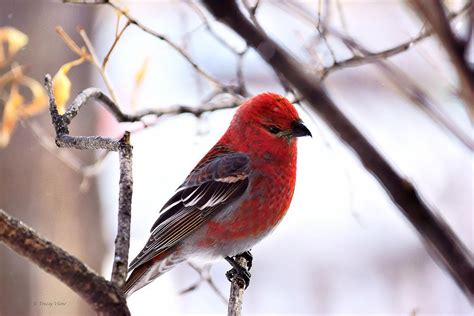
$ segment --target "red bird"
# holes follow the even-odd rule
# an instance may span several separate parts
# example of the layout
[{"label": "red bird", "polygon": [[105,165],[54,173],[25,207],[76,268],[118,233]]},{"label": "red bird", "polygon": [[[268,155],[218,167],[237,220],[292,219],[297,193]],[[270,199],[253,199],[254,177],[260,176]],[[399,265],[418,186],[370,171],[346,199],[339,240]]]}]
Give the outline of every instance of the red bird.
[{"label": "red bird", "polygon": [[295,108],[285,97],[272,93],[263,93],[247,100],[238,108],[228,129],[214,147],[202,158],[168,202],[162,208],[159,216],[151,229],[151,235],[146,245],[130,265],[131,274],[123,288],[123,292],[128,296],[178,264],[191,258],[198,257],[210,259],[225,258],[232,263],[232,257],[247,251],[271,232],[284,216],[290,204],[294,192],[296,176],[297,144],[296,137],[312,135],[301,120]]}]

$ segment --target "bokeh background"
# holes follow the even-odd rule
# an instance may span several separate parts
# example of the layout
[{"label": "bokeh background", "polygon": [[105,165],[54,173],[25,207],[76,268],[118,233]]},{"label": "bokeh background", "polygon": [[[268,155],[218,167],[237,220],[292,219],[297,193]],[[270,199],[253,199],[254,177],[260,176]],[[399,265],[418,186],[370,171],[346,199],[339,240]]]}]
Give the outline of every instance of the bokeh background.
[{"label": "bokeh background", "polygon": [[[243,314],[310,314],[471,315],[472,306],[451,278],[432,259],[409,222],[403,217],[380,186],[321,120],[302,104],[298,109],[314,137],[299,140],[298,173],[296,192],[288,215],[274,233],[253,249],[254,261],[252,282],[244,297]],[[0,149],[0,207],[33,227],[42,235],[63,247],[106,277],[110,275],[115,234],[118,196],[118,159],[116,154],[107,155],[94,176],[86,178],[71,166],[70,155],[86,166],[101,158],[101,153],[49,148],[54,132],[47,112],[20,121],[7,147]],[[333,100],[395,167],[414,183],[422,196],[449,224],[472,252],[474,248],[473,217],[473,153],[401,93],[398,86],[373,63],[332,72],[323,81]],[[134,189],[130,256],[135,256],[143,246],[160,209],[197,161],[216,141],[227,127],[235,109],[220,110],[197,117],[191,114],[165,115],[144,129],[140,124],[118,124],[98,103],[90,102],[72,125],[72,133],[79,135],[108,135],[116,137],[131,129],[134,149]],[[199,106],[214,87],[166,43],[131,25],[124,33],[110,57],[107,71],[122,106],[128,112],[151,108],[164,109],[176,104]],[[54,31],[58,24],[78,43],[82,43],[76,29],[83,26],[92,40],[98,56],[104,58],[114,39],[117,14],[111,7],[62,4],[58,1],[0,0],[0,26],[13,26],[28,35],[29,43],[14,59],[28,67],[28,75],[41,82],[46,73],[55,74],[63,64],[77,58]],[[372,51],[382,51],[416,37],[423,25],[403,0],[296,1],[314,19],[321,12],[335,28],[343,30]],[[194,7],[183,1],[120,1],[139,21],[176,42],[207,72],[225,84],[236,82],[237,56],[212,36]],[[28,261],[0,244],[0,315],[92,315],[92,310],[72,291]],[[389,59],[390,64],[413,81],[458,128],[472,139],[472,127],[465,105],[456,94],[457,79],[451,63],[435,37],[430,37]],[[133,315],[224,314],[227,306],[205,281],[186,295],[179,293],[199,280],[199,273],[184,263],[132,296],[129,305]],[[331,64],[331,53],[324,42],[316,38],[314,24],[289,9],[288,1],[269,0],[260,2],[257,17],[266,32],[315,72]],[[242,59],[241,69],[250,95],[266,91],[285,92],[272,70],[251,48]],[[108,91],[96,68],[86,63],[71,69],[72,97],[86,87],[95,86]],[[224,296],[228,296],[227,263],[219,262],[211,267],[211,278]],[[240,52],[246,44],[231,31],[208,17],[215,32]],[[328,41],[337,58],[347,58],[349,52],[333,39]],[[451,22],[459,34],[465,33],[468,16],[464,14]],[[446,6],[454,12],[466,5],[467,1],[446,1]],[[146,64],[142,86],[136,88],[136,76]],[[225,102],[226,95],[211,99],[213,103]],[[55,306],[44,306],[41,302],[65,302]],[[474,62],[474,48],[471,40],[470,61]]]}]

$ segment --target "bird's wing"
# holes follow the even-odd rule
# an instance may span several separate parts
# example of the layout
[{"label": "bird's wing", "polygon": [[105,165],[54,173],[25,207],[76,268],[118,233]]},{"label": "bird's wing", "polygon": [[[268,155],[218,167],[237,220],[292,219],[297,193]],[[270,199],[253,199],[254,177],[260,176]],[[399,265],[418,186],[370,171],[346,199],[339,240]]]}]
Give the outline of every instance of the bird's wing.
[{"label": "bird's wing", "polygon": [[209,218],[243,195],[248,186],[249,164],[249,159],[247,155],[242,153],[225,153],[218,155],[212,155],[209,159],[199,163],[160,211],[160,216],[151,228],[151,236],[143,249],[130,265],[130,270],[150,260],[164,251],[175,245],[199,227]]}]

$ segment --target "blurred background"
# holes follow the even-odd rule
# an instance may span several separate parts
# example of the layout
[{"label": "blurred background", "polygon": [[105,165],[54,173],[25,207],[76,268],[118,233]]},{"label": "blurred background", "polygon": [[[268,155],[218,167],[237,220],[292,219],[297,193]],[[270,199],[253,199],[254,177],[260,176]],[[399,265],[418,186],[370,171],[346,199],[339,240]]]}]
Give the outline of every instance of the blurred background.
[{"label": "blurred background", "polygon": [[[243,314],[310,314],[471,315],[472,306],[448,274],[433,261],[413,228],[389,199],[385,192],[353,154],[303,102],[297,109],[314,136],[299,140],[298,172],[296,192],[288,215],[274,233],[253,249],[252,282],[244,297]],[[363,63],[354,67],[337,69],[324,76],[324,84],[333,100],[395,167],[415,184],[422,197],[442,216],[472,252],[474,248],[473,217],[473,156],[465,141],[472,143],[472,126],[466,106],[456,93],[457,77],[447,55],[435,37],[427,37],[385,60],[397,75],[389,76],[375,63]],[[12,27],[27,35],[28,41],[8,60],[7,48],[15,42],[0,34],[3,52],[0,78],[4,78],[16,67],[21,66],[21,74],[42,83],[45,74],[65,73],[71,82],[71,98],[86,87],[95,86],[110,94],[111,88],[124,112],[152,109],[168,109],[176,105],[194,106],[227,104],[236,100],[236,96],[223,93],[214,94],[216,86],[198,72],[173,47],[133,25],[126,27],[108,59],[106,71],[110,84],[106,84],[98,68],[86,61],[66,71],[64,65],[79,58],[54,29],[59,25],[80,47],[85,45],[77,29],[81,27],[91,40],[100,61],[104,59],[126,19],[110,6],[62,4],[58,1],[1,0],[0,5],[0,28]],[[117,154],[55,148],[52,124],[45,106],[37,105],[31,115],[18,116],[14,130],[6,113],[12,84],[0,84],[0,113],[2,117],[3,146],[0,150],[0,208],[23,221],[106,277],[110,277],[117,218],[119,168]],[[227,127],[235,110],[227,109],[205,113],[198,117],[192,114],[167,115],[147,120],[148,128],[140,124],[117,124],[111,115],[97,103],[91,101],[71,125],[72,135],[104,135],[119,137],[126,130],[132,130],[134,187],[130,257],[134,257],[144,245],[160,209],[199,159],[217,140]],[[316,74],[320,74],[336,60],[348,59],[352,53],[332,36],[324,40],[316,31],[314,22],[320,19],[351,37],[372,52],[384,51],[417,37],[424,26],[405,2],[393,0],[275,1],[259,2],[257,17],[263,29]],[[268,90],[288,95],[271,68],[233,32],[215,21],[199,3],[180,1],[119,1],[119,5],[143,24],[173,41],[208,74],[223,84],[237,84],[240,71],[250,96]],[[0,243],[0,315],[84,315],[94,313],[77,295],[53,277]],[[128,300],[132,315],[224,314],[227,306],[207,282],[200,282],[195,290],[179,294],[200,280],[200,275],[187,264],[183,264],[136,293]],[[403,91],[407,87],[418,90],[457,131],[457,137],[436,121]],[[465,9],[468,1],[445,1],[449,12],[460,13],[452,21],[453,28],[462,35],[467,33],[469,14]],[[212,266],[210,272],[217,289],[228,298],[229,284],[224,274],[230,267],[224,261]],[[31,89],[19,90],[34,103],[37,97]],[[474,63],[473,40],[467,58]],[[66,303],[48,306],[40,302]],[[5,132],[11,136],[6,144]]]}]

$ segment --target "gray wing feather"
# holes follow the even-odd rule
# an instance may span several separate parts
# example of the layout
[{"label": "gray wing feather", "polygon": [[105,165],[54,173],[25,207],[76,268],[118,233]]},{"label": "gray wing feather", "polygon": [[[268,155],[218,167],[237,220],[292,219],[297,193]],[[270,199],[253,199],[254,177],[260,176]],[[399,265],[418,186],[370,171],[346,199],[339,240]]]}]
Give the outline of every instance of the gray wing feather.
[{"label": "gray wing feather", "polygon": [[214,157],[209,161],[196,167],[190,174],[167,203],[161,208],[159,217],[152,227],[150,237],[146,245],[136,258],[131,263],[129,269],[131,270],[153,258],[178,243],[200,226],[212,216],[240,197],[246,190],[248,186],[249,164],[249,157],[242,153],[228,153]]}]

